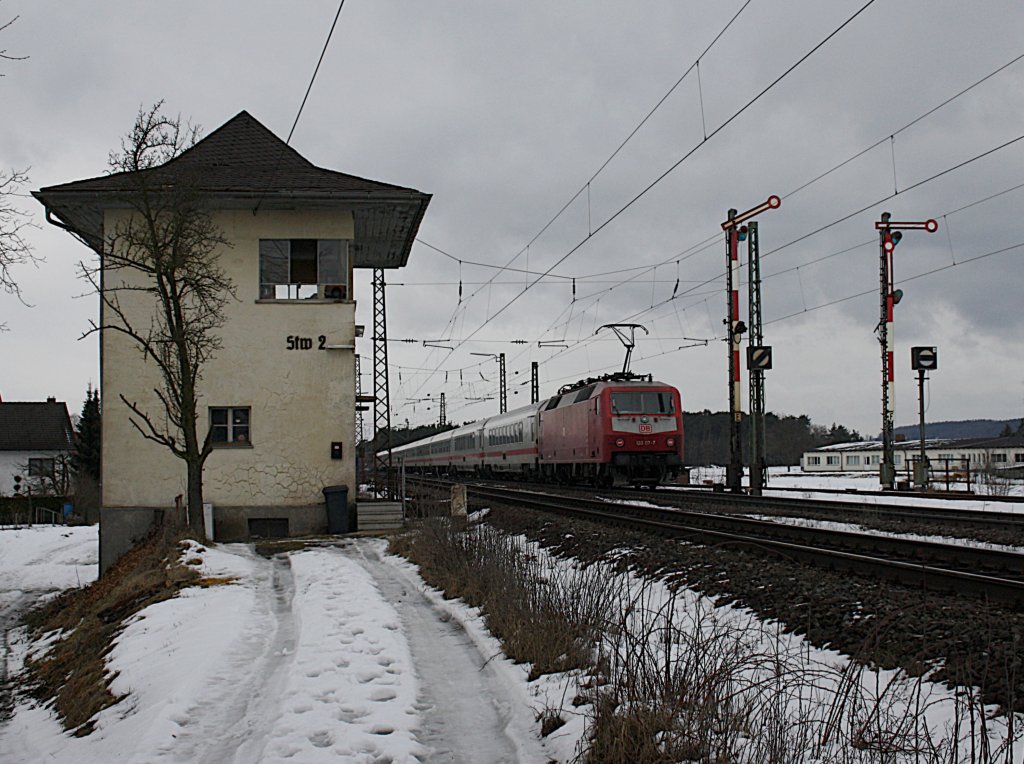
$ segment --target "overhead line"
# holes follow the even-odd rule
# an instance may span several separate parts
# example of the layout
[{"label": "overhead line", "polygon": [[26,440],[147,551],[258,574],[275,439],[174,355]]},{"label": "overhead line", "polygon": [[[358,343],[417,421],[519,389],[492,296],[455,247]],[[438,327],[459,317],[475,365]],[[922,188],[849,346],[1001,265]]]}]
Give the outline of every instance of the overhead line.
[{"label": "overhead line", "polygon": [[[593,175],[587,183],[583,184],[580,188],[539,231],[533,238],[510,259],[504,265],[499,267],[499,271],[509,268],[514,261],[530,248],[548,229],[581,195],[620,151],[632,138],[675,89],[678,85],[694,67],[701,57],[707,54],[746,8],[752,0],[748,0],[744,4],[716,36],[696,60],[662,98],[612,154],[599,168]],[[468,297],[466,302],[470,301],[483,290],[483,286]],[[449,320],[449,325],[454,318],[454,315]],[[448,253],[438,250],[452,258]],[[543,275],[549,275],[550,270]]]},{"label": "overhead line", "polygon": [[[633,198],[596,228],[545,271],[544,277],[566,260],[597,234],[620,216],[709,141],[748,109],[818,50],[826,44],[877,0],[869,0],[862,7],[811,49],[713,131],[702,141],[673,164]],[[489,317],[462,342],[469,340],[481,329],[504,312],[537,282],[538,278],[515,296]]]},{"label": "overhead line", "polygon": [[[285,142],[285,147],[289,146],[292,138],[325,56],[343,7],[345,0],[341,0],[312,76]],[[276,182],[276,178],[283,153],[282,149],[267,188],[259,198],[253,211],[254,216],[258,211],[267,190]]]}]

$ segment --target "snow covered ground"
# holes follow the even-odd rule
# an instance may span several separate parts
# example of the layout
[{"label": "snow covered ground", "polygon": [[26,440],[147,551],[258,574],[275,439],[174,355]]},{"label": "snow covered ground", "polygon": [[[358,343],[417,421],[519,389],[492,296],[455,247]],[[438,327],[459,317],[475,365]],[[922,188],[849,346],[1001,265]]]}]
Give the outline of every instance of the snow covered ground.
[{"label": "snow covered ground", "polygon": [[[1017,501],[992,501],[981,486],[975,494],[966,494],[956,499],[929,499],[914,495],[909,496],[894,492],[876,496],[832,493],[836,491],[880,491],[880,486],[877,474],[864,472],[836,473],[804,473],[797,467],[770,467],[765,495],[813,498],[840,501],[847,500],[865,504],[911,504],[915,505],[985,510],[1020,513],[1024,512],[1024,480],[1005,480],[999,487],[1006,497],[1015,497]],[[694,468],[691,472],[691,482],[698,485],[709,481],[713,483],[723,483],[725,479],[725,467],[710,466]]]},{"label": "snow covered ground", "polygon": [[[126,699],[100,713],[95,733],[79,739],[65,734],[49,710],[23,702],[8,721],[0,721],[0,762],[210,762],[456,762],[535,762],[570,759],[576,740],[540,741],[533,709],[544,683],[526,684],[526,669],[501,657],[498,642],[484,632],[479,614],[426,589],[412,565],[385,553],[385,541],[357,539],[330,546],[262,559],[244,544],[193,550],[185,557],[202,559],[201,574],[234,580],[224,585],[184,590],[179,597],[148,607],[133,618],[108,656],[115,694],[127,693]],[[6,599],[87,583],[96,568],[96,528],[39,528],[23,531],[0,531],[0,574]],[[23,630],[9,632],[11,669],[17,669],[28,648]]]},{"label": "snow covered ground", "polygon": [[[195,546],[184,559],[201,559],[201,575],[230,580],[222,585],[189,589],[136,615],[118,637],[107,661],[117,676],[111,689],[127,698],[100,713],[94,733],[79,739],[64,733],[51,711],[24,700],[15,705],[0,691],[0,762],[238,762],[570,762],[578,755],[586,724],[586,707],[574,709],[575,676],[549,676],[527,683],[527,668],[505,659],[478,612],[427,587],[411,564],[387,554],[382,539],[357,538],[264,559],[246,545]],[[669,593],[664,587],[623,576],[621,592],[634,618],[660,619],[670,601],[674,627],[682,632],[742,633],[752,656],[772,656],[769,669],[777,672],[781,656],[794,665],[796,706],[786,708],[809,719],[828,712],[850,674],[844,656],[820,650],[741,609],[717,608],[690,592]],[[4,634],[3,675],[17,670],[29,648],[24,630],[14,627],[14,612],[52,591],[89,584],[97,570],[96,528],[38,527],[0,530],[0,621]],[[911,682],[919,690],[885,711],[895,715],[910,702],[923,708],[920,723],[936,733],[963,722],[962,694]],[[889,704],[901,679],[892,672],[859,671],[857,685],[880,689]],[[567,724],[543,740],[536,717],[547,708],[560,708]],[[1000,721],[992,719],[989,730],[995,741],[1005,734]],[[747,669],[759,686],[762,665],[753,661]],[[834,476],[815,476],[813,485],[836,485]],[[1024,762],[1024,750],[1017,749],[1005,762]],[[544,554],[531,545],[529,554]]]}]

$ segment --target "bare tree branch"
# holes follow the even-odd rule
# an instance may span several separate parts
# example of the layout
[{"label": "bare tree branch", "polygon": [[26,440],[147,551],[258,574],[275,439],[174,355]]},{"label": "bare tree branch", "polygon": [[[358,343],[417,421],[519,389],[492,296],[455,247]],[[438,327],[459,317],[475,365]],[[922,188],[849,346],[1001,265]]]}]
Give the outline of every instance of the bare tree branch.
[{"label": "bare tree branch", "polygon": [[99,331],[117,333],[129,339],[156,368],[159,381],[153,405],[119,396],[131,413],[129,422],[146,439],[164,446],[187,464],[189,517],[202,519],[202,468],[212,449],[210,430],[200,436],[198,403],[203,367],[221,348],[220,332],[227,303],[236,298],[232,282],[218,262],[218,250],[229,244],[215,223],[193,177],[176,165],[158,170],[197,142],[199,129],[162,115],[163,101],[148,109],[141,109],[131,132],[122,140],[120,151],[110,153],[110,169],[128,181],[128,188],[119,200],[130,212],[109,231],[100,263],[79,263],[80,274],[98,294],[104,307],[102,323],[93,322],[83,336]]},{"label": "bare tree branch", "polygon": [[0,289],[9,294],[13,294],[20,299],[20,289],[11,271],[14,266],[37,262],[38,258],[33,254],[31,245],[24,237],[25,230],[36,226],[30,220],[28,214],[17,206],[14,200],[28,180],[27,171],[10,170],[10,172],[0,171]]},{"label": "bare tree branch", "polygon": [[[119,398],[143,423],[145,428],[134,418],[129,418],[130,422],[141,435],[148,440],[155,442],[168,448],[178,457],[184,459],[185,453],[178,448],[174,438],[168,435],[165,428],[158,428],[147,413],[139,407],[137,403],[128,400],[123,394],[119,394]],[[160,391],[154,390],[159,395]]]},{"label": "bare tree branch", "polygon": [[[0,59],[15,61],[24,60],[28,58],[27,56],[15,56],[7,53],[6,49],[0,49]],[[4,31],[10,27],[18,20],[19,16],[16,16],[0,26],[0,32]],[[0,78],[5,75],[0,71]]]}]

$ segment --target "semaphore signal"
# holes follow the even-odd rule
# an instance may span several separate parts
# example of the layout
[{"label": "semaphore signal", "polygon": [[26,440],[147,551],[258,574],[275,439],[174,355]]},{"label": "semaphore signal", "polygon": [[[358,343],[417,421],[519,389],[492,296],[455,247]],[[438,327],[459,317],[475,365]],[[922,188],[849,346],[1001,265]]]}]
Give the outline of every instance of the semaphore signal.
[{"label": "semaphore signal", "polygon": [[883,489],[891,490],[895,488],[894,413],[894,347],[893,324],[894,306],[899,303],[903,295],[902,291],[894,288],[893,269],[893,253],[902,238],[901,230],[923,230],[930,233],[937,231],[938,225],[934,218],[923,221],[892,221],[890,212],[883,212],[880,220],[874,224],[880,235],[880,320],[877,329],[881,348],[882,385],[882,461],[879,471],[880,482]]}]

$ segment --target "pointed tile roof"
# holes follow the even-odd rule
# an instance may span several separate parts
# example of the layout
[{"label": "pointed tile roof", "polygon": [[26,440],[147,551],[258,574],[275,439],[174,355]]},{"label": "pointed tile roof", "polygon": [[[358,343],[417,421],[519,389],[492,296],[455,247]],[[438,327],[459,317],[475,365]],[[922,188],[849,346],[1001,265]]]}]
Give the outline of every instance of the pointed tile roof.
[{"label": "pointed tile roof", "polygon": [[0,402],[0,451],[69,451],[73,444],[73,430],[67,408],[65,403],[50,399],[45,402]]},{"label": "pointed tile roof", "polygon": [[353,246],[355,267],[399,267],[405,264],[430,196],[419,191],[317,167],[287,145],[246,111],[242,112],[177,157],[158,167],[135,173],[119,173],[47,187],[32,193],[46,208],[49,221],[76,234],[98,253],[102,251],[104,209],[124,206],[123,198],[143,183],[150,188],[172,187],[186,177],[194,188],[205,195],[211,208],[296,209],[309,208],[353,211],[356,224],[356,239]]}]

